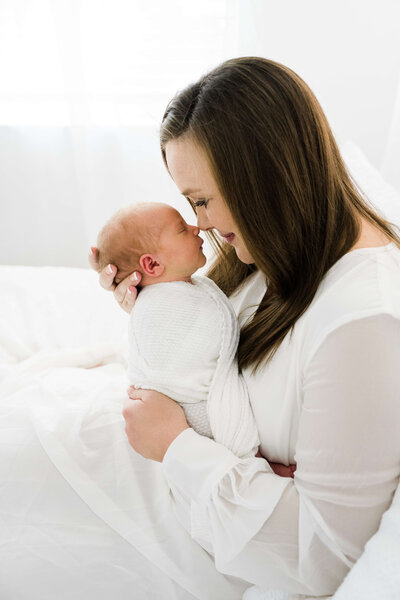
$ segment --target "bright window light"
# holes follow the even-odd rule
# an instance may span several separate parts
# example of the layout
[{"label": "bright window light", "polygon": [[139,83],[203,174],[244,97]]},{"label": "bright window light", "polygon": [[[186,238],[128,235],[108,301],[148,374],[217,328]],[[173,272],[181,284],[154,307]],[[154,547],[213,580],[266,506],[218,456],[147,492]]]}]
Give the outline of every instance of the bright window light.
[{"label": "bright window light", "polygon": [[236,8],[236,0],[148,0],[144,1],[134,0],[3,0],[0,4],[0,125],[158,125],[166,104],[174,93],[229,56],[234,52]]}]

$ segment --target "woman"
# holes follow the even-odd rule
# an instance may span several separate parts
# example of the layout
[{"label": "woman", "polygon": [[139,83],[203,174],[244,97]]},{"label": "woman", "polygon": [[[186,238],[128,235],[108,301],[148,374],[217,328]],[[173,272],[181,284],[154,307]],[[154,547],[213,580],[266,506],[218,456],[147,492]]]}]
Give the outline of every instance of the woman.
[{"label": "woman", "polygon": [[[152,391],[132,390],[124,411],[127,435],[133,448],[144,457],[161,462],[170,486],[188,500],[187,523],[198,542],[213,553],[217,569],[266,589],[279,589],[301,594],[332,595],[361,553],[366,542],[378,528],[382,514],[390,504],[399,479],[400,368],[400,239],[394,228],[367,204],[349,177],[324,114],[308,86],[287,67],[261,58],[238,58],[226,62],[176,96],[168,106],[161,127],[161,150],[167,169],[182,194],[189,200],[197,215],[197,225],[213,239],[219,254],[208,274],[232,300],[237,311],[254,306],[240,315],[242,330],[237,359],[248,386],[261,441],[261,453],[270,461],[298,467],[294,479],[278,477],[267,462],[256,458],[240,460],[224,447],[190,430],[180,407],[167,397]],[[136,296],[134,276],[115,287],[112,282],[115,270],[112,266],[99,277],[103,286],[113,290],[122,307],[129,312]],[[218,243],[214,229],[225,239]]]}]

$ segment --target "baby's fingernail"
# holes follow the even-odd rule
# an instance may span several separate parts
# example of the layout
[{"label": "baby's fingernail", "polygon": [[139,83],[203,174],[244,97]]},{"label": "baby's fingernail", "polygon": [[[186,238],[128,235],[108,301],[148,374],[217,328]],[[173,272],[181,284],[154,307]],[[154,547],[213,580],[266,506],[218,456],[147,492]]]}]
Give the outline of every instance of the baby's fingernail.
[{"label": "baby's fingernail", "polygon": [[110,264],[108,265],[106,270],[108,274],[113,274],[113,269],[111,265]]},{"label": "baby's fingernail", "polygon": [[90,249],[89,253],[91,256],[94,255],[94,248],[92,247],[90,247]]},{"label": "baby's fingernail", "polygon": [[128,287],[127,290],[129,294],[130,295],[134,294],[133,293],[133,291],[132,287]]},{"label": "baby's fingernail", "polygon": [[136,272],[135,272],[130,276],[130,280],[134,282],[138,282],[138,276]]}]

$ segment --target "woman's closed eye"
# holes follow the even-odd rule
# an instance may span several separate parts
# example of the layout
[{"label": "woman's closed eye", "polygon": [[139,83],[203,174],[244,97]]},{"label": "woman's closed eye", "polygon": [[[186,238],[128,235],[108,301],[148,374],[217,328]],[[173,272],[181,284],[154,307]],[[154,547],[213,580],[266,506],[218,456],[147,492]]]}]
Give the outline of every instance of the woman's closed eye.
[{"label": "woman's closed eye", "polygon": [[193,202],[194,207],[196,208],[202,206],[208,207],[207,206],[209,201],[205,199],[200,199],[200,200]]},{"label": "woman's closed eye", "polygon": [[197,213],[197,208],[202,207],[204,206],[206,209],[209,201],[210,200],[204,199],[200,199],[196,201],[191,201],[192,207],[193,207],[195,212]]},{"label": "woman's closed eye", "polygon": [[204,206],[206,209],[209,201],[209,199],[206,199],[202,198],[197,200],[193,200],[187,196],[186,197],[186,198],[190,204],[196,214],[197,212],[197,208]]}]

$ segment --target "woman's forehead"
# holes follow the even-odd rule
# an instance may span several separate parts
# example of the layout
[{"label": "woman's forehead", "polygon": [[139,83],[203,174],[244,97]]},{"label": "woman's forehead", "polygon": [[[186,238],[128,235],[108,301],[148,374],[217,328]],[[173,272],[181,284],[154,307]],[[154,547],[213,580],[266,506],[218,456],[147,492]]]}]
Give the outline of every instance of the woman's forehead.
[{"label": "woman's forehead", "polygon": [[202,193],[211,186],[214,187],[215,183],[204,151],[196,144],[191,140],[187,138],[178,138],[167,143],[166,148],[166,158],[169,171],[175,183],[183,195],[188,196],[198,193]]}]

